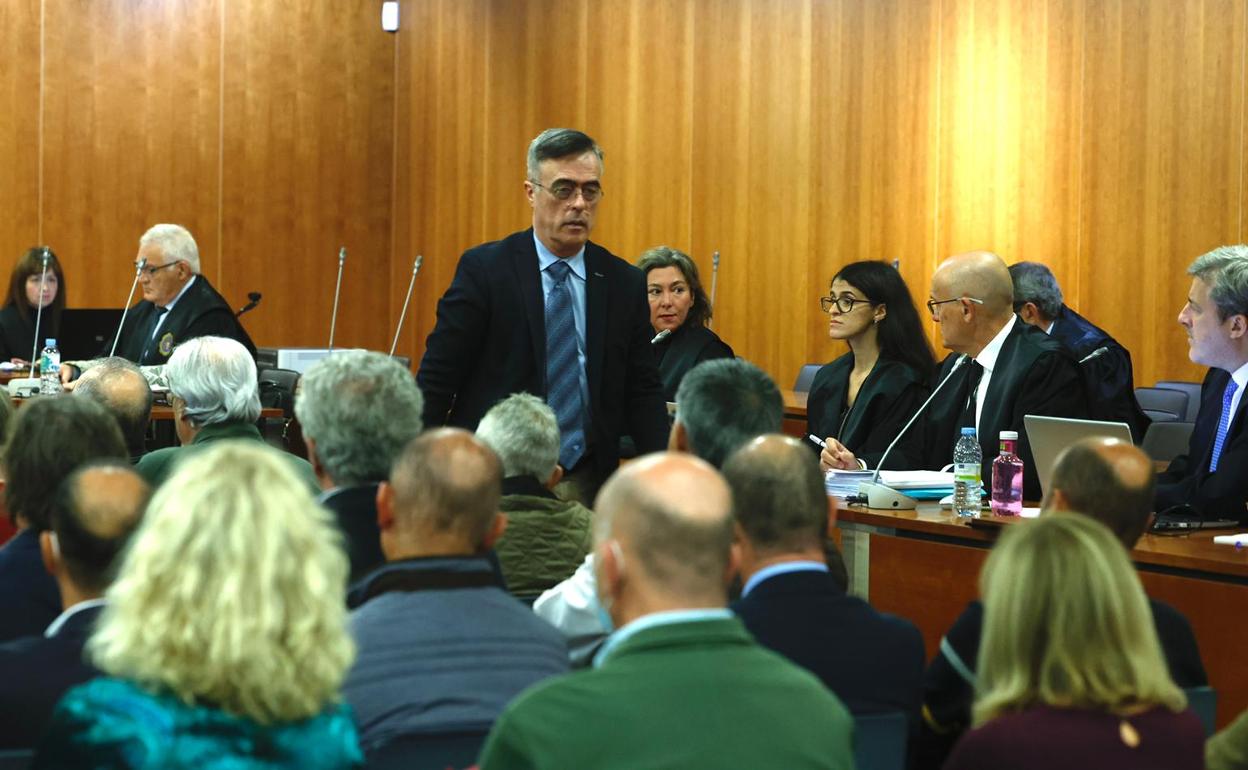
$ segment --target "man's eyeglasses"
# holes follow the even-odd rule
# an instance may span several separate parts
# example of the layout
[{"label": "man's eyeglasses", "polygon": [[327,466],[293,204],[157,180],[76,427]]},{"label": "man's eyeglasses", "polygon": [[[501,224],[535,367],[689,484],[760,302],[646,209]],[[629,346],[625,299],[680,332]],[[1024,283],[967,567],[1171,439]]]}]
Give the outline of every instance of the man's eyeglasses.
[{"label": "man's eyeglasses", "polygon": [[869,300],[865,299],[860,299],[846,295],[838,297],[821,297],[819,301],[822,312],[828,313],[834,305],[840,313],[848,313],[852,311],[856,304],[871,304]]},{"label": "man's eyeglasses", "polygon": [[139,272],[144,273],[149,277],[153,276],[162,269],[168,268],[180,264],[176,261],[164,264],[155,266],[146,266],[139,268]]},{"label": "man's eyeglasses", "polygon": [[595,202],[603,196],[603,191],[600,185],[593,183],[583,185],[567,182],[559,182],[549,187],[530,179],[532,184],[549,192],[552,196],[561,201],[571,200],[579,189],[582,198],[586,203],[591,204]]},{"label": "man's eyeglasses", "polygon": [[940,305],[952,302],[956,302],[965,301],[980,305],[984,304],[983,300],[971,297],[954,297],[956,298],[938,301],[929,299],[926,303],[930,315],[934,318],[937,312],[936,308]]}]

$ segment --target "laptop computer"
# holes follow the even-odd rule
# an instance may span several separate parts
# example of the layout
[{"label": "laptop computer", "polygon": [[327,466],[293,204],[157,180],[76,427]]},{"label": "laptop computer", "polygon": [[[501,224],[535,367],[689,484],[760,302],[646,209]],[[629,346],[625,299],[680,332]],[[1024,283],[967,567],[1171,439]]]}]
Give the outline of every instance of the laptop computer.
[{"label": "laptop computer", "polygon": [[63,360],[79,360],[95,358],[108,353],[122,317],[122,309],[65,309],[62,313],[59,332],[58,345]]},{"label": "laptop computer", "polygon": [[1093,437],[1116,438],[1129,444],[1133,442],[1129,426],[1123,422],[1109,422],[1035,415],[1025,415],[1024,420],[1025,428],[1032,452],[1036,470],[1043,494],[1048,495],[1051,476],[1058,457],[1064,449],[1083,439]]}]

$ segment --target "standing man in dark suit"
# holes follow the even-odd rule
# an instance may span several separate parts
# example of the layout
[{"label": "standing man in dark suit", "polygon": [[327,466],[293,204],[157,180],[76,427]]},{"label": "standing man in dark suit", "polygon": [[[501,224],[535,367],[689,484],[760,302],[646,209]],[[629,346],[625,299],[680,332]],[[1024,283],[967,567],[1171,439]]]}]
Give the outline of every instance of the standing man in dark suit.
[{"label": "standing man in dark suit", "polygon": [[1141,442],[1150,422],[1135,398],[1131,354],[1111,336],[1064,304],[1062,292],[1053,274],[1047,266],[1036,262],[1019,262],[1009,267],[1014,293],[1014,310],[1023,321],[1044,331],[1064,345],[1075,358],[1087,386],[1089,412],[1093,419],[1128,423],[1136,444]]},{"label": "standing man in dark suit", "polygon": [[565,492],[587,503],[618,462],[618,437],[632,434],[640,454],[662,449],[668,436],[665,406],[653,350],[644,278],[639,270],[588,240],[602,195],[602,152],[589,136],[572,129],[547,129],[530,143],[524,188],[533,213],[533,228],[465,251],[449,288],[439,301],[436,326],[428,338],[417,380],[426,399],[424,424],[457,426],[472,430],[492,405],[513,392],[524,391],[544,398],[556,413],[561,431],[560,465],[565,469]]},{"label": "standing man in dark suit", "polygon": [[996,254],[981,251],[952,256],[943,262],[933,275],[928,310],[939,326],[943,345],[955,353],[943,361],[935,382],[942,380],[951,370],[960,354],[970,357],[932,403],[923,422],[923,454],[929,467],[939,468],[951,461],[953,448],[962,426],[976,426],[983,459],[982,480],[990,483],[992,461],[998,453],[1000,431],[1011,430],[1019,433],[1018,453],[1024,464],[1023,496],[1029,500],[1040,500],[1041,490],[1023,420],[1027,414],[1082,418],[1087,416],[1086,392],[1073,358],[1060,343],[1033,326],[1023,323],[1013,312],[1012,280],[1004,261]]},{"label": "standing man in dark suit", "polygon": [[1200,406],[1187,453],[1174,459],[1158,478],[1156,505],[1158,512],[1179,504],[1189,504],[1208,517],[1223,517],[1248,521],[1245,505],[1248,495],[1248,432],[1245,428],[1245,389],[1248,385],[1248,245],[1223,246],[1197,258],[1186,272],[1193,277],[1188,299],[1177,319],[1187,332],[1191,361],[1211,367],[1204,380]]}]

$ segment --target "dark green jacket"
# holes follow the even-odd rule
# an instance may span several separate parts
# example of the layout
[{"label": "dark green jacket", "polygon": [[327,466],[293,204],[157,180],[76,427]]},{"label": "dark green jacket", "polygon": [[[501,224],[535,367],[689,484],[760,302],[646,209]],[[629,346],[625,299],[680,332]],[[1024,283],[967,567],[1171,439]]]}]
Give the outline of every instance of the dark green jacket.
[{"label": "dark green jacket", "polygon": [[[167,447],[145,454],[135,468],[154,488],[160,485],[173,471],[180,460],[217,441],[234,440],[244,440],[264,443],[258,427],[250,423],[229,422],[220,424],[204,425],[188,446]],[[320,493],[319,484],[309,462],[297,456],[282,452],[297,475],[308,483],[309,489],[314,496]],[[274,447],[274,452],[281,452]]]},{"label": "dark green jacket", "polygon": [[591,524],[592,512],[578,502],[558,500],[533,478],[517,479],[509,478],[504,481],[504,494],[499,507],[508,517],[507,529],[494,546],[500,563],[508,590],[518,594],[535,594],[551,588],[574,573],[592,547]]}]

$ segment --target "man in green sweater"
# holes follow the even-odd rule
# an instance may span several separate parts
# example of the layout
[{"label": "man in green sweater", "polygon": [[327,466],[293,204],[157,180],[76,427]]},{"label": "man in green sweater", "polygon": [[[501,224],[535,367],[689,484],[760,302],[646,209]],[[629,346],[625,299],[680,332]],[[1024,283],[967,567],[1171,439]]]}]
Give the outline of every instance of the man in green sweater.
[{"label": "man in green sweater", "polygon": [[616,629],[596,657],[593,668],[538,684],[511,704],[495,724],[480,758],[481,770],[523,770],[527,768],[680,768],[684,770],[739,768],[834,769],[852,768],[851,718],[843,705],[812,675],[759,646],[726,607],[726,584],[733,570],[731,493],[720,475],[708,464],[690,455],[663,453],[633,461],[615,474],[598,496],[594,543],[598,598]]}]

